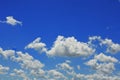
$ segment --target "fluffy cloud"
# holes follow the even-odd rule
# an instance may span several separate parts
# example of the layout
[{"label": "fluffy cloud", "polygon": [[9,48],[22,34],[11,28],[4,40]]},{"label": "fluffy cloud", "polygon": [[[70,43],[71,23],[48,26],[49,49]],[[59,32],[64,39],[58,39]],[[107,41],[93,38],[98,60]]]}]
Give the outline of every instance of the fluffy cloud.
[{"label": "fluffy cloud", "polygon": [[94,69],[96,69],[99,64],[98,64],[96,59],[92,59],[90,60],[86,63],[85,64],[93,68]]},{"label": "fluffy cloud", "polygon": [[119,61],[115,58],[110,56],[107,56],[102,53],[100,53],[100,54],[95,56],[95,59],[100,61],[103,62],[110,62],[115,63],[113,62],[117,62]]},{"label": "fluffy cloud", "polygon": [[44,70],[40,69],[36,70],[32,70],[31,69],[30,74],[36,78],[37,79],[46,79],[47,78],[45,73],[46,73]]},{"label": "fluffy cloud", "polygon": [[22,78],[24,79],[22,80],[30,80],[26,75],[24,71],[21,69],[14,69],[13,71],[15,72],[10,74],[12,76],[16,76]]},{"label": "fluffy cloud", "polygon": [[[74,75],[75,75],[74,67],[73,67],[70,65],[71,61],[67,60],[65,62],[57,64],[56,66],[57,70],[58,70],[64,73],[65,76],[69,76],[71,79],[73,76]],[[80,66],[79,65],[79,67],[80,67]],[[70,76],[71,76],[72,77],[70,77]],[[68,78],[68,80],[69,80],[69,79]]]},{"label": "fluffy cloud", "polygon": [[28,48],[33,49],[34,49],[40,52],[41,53],[42,52],[46,52],[48,50],[44,47],[46,47],[46,44],[41,42],[40,43],[41,38],[38,38],[36,39],[25,47],[25,49],[30,49]]},{"label": "fluffy cloud", "polygon": [[99,36],[92,36],[94,37],[89,37],[89,42],[87,43],[94,45],[96,45],[91,42],[98,41],[101,47],[102,46],[106,46],[107,48],[106,52],[114,54],[120,52],[120,44],[116,43],[115,43],[110,39],[105,38],[107,39],[103,39]]},{"label": "fluffy cloud", "polygon": [[110,76],[99,74],[95,73],[97,74],[87,74],[89,75],[81,74],[77,74],[71,79],[74,80],[120,80],[120,77],[116,76]]},{"label": "fluffy cloud", "polygon": [[34,49],[40,52],[40,53],[45,52],[47,52],[45,53],[49,56],[54,56],[69,57],[74,57],[81,56],[85,57],[89,56],[95,52],[95,49],[92,49],[87,43],[76,41],[78,40],[73,37],[70,37],[66,38],[63,36],[58,36],[56,40],[53,45],[53,47],[49,50],[47,50],[46,45],[44,42],[43,44],[40,40],[42,39],[38,38],[36,39],[25,47],[25,49],[32,48],[30,49]]},{"label": "fluffy cloud", "polygon": [[115,58],[110,56],[107,56],[102,53],[100,53],[100,54],[95,56],[94,59],[89,60],[86,64],[85,62],[85,64],[91,67],[93,68],[91,69],[93,69],[100,73],[104,74],[108,74],[112,73],[115,69],[114,63],[118,62],[119,61]]},{"label": "fluffy cloud", "polygon": [[58,68],[63,70],[66,71],[72,71],[73,69],[74,68],[70,66],[68,62],[64,62],[64,63],[57,64],[56,68],[57,66]]},{"label": "fluffy cloud", "polygon": [[14,56],[15,52],[14,50],[3,50],[1,47],[0,50],[0,55],[1,55],[6,59],[10,57],[10,58]]},{"label": "fluffy cloud", "polygon": [[114,63],[102,63],[104,64],[99,64],[97,67],[98,72],[104,74],[104,75],[112,73],[115,69]]},{"label": "fluffy cloud", "polygon": [[17,62],[20,62],[22,68],[25,68],[31,70],[31,69],[36,70],[40,69],[45,66],[43,65],[45,64],[43,64],[39,61],[35,59],[30,55],[27,53],[25,53],[25,54],[21,52],[17,52],[18,57],[13,57],[13,60]]},{"label": "fluffy cloud", "polygon": [[110,39],[104,39],[106,40],[102,40],[101,45],[106,45],[107,47],[107,52],[112,53],[114,53],[112,54],[120,52],[120,44],[115,43]]},{"label": "fluffy cloud", "polygon": [[9,67],[5,67],[1,65],[0,66],[0,74],[5,74],[9,71]]},{"label": "fluffy cloud", "polygon": [[[16,78],[19,80],[61,80],[120,80],[120,78],[117,74],[117,69],[116,65],[119,65],[119,59],[118,59],[112,55],[111,54],[107,54],[110,56],[105,55],[104,52],[99,54],[95,54],[95,49],[92,49],[95,47],[90,45],[97,45],[92,43],[97,40],[99,45],[99,46],[103,47],[104,44],[108,49],[108,44],[110,45],[117,44],[105,39],[100,39],[102,38],[97,36],[91,37],[90,36],[88,43],[81,42],[76,39],[73,37],[69,37],[65,38],[64,36],[58,36],[56,40],[51,48],[47,50],[46,45],[46,44],[40,41],[42,39],[38,38],[36,39],[25,47],[25,49],[30,49],[28,48],[34,49],[40,52],[40,53],[44,52],[45,53],[49,56],[62,56],[58,58],[64,57],[61,59],[68,59],[70,60],[65,60],[65,62],[59,63],[59,59],[58,62],[58,63],[52,66],[50,66],[52,68],[48,68],[49,66],[46,66],[44,65],[48,63],[43,64],[40,60],[35,59],[34,56],[33,56],[26,52],[27,53],[23,53],[22,51],[6,50],[2,50],[4,49],[0,48],[0,57],[4,57],[2,59],[3,61],[5,57],[5,61],[13,61],[13,65],[14,63],[15,65],[11,70],[11,66],[8,67],[7,67],[0,65],[0,76],[4,74],[5,74],[5,77],[0,78],[1,79],[5,79],[7,74],[7,78],[8,78],[12,80],[16,80]],[[86,60],[86,57],[85,60],[77,58],[76,60],[76,56],[83,57],[84,57],[90,56]],[[80,61],[78,60],[83,60],[83,63],[82,63],[75,65],[74,64],[75,61]],[[50,58],[48,58],[48,60],[54,58],[52,57]],[[49,64],[55,64],[53,63],[55,62],[51,63]],[[84,61],[86,61],[85,65],[84,62]],[[10,67],[10,71],[9,72],[9,67]],[[87,71],[87,75],[86,73],[85,71]],[[94,55],[92,55],[93,53],[94,53]],[[87,69],[87,70],[84,69],[88,68]],[[73,57],[75,58],[70,58]],[[17,68],[16,66],[17,64]],[[97,48],[96,49],[97,51]],[[82,66],[79,66],[80,65]],[[79,71],[76,71],[77,70]]]},{"label": "fluffy cloud", "polygon": [[56,40],[53,45],[53,47],[46,53],[51,56],[55,56],[70,57],[76,57],[81,56],[86,57],[94,53],[95,50],[89,47],[90,46],[86,43],[77,41],[74,37],[70,37],[66,38],[63,36],[58,36]]},{"label": "fluffy cloud", "polygon": [[67,80],[67,78],[61,73],[55,70],[49,70],[48,73],[49,77],[48,80],[62,80],[60,79],[64,80]]},{"label": "fluffy cloud", "polygon": [[[20,51],[18,52],[16,52],[16,54],[17,56],[12,57],[12,61],[14,61],[18,63],[19,65],[20,63],[20,66],[23,70],[16,70],[15,68],[14,73],[14,74],[12,72],[11,76],[12,74],[13,76],[15,73],[20,75],[18,76],[24,78],[24,80],[33,80],[33,76],[35,80],[36,79],[43,79],[41,78],[45,79],[46,77],[45,76],[45,72],[42,68],[44,67],[44,63],[43,65],[39,60],[35,59],[30,55],[28,53],[24,53]],[[28,79],[29,76],[31,79]],[[25,72],[22,71],[24,70]],[[24,75],[27,74],[29,75]],[[28,73],[25,73],[26,72]]]},{"label": "fluffy cloud", "polygon": [[6,21],[0,21],[1,23],[5,23],[9,24],[13,26],[18,25],[16,24],[22,25],[22,22],[17,20],[12,17],[14,16],[7,16],[6,19]]}]

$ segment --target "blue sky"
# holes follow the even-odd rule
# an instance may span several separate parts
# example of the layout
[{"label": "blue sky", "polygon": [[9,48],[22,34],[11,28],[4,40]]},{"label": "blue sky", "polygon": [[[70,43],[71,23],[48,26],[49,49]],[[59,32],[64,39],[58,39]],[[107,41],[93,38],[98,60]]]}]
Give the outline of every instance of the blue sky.
[{"label": "blue sky", "polygon": [[[0,37],[1,35],[0,44],[0,80],[4,80],[9,78],[11,80],[16,80],[16,78],[19,80],[61,80],[59,79],[68,80],[104,80],[102,79],[109,80],[120,80],[120,68],[119,70],[120,64],[120,42],[119,38],[120,30],[120,0],[28,0],[21,0],[19,1],[15,0],[9,1],[11,0],[1,0],[0,5]],[[30,67],[30,63],[31,65],[33,67]],[[100,77],[103,76],[103,78]]]}]

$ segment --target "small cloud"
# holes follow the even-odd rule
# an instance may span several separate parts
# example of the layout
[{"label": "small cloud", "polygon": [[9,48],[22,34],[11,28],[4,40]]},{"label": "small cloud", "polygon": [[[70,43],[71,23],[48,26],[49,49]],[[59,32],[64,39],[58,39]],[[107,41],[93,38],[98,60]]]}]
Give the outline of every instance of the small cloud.
[{"label": "small cloud", "polygon": [[11,25],[14,26],[18,24],[22,26],[22,22],[17,20],[12,17],[14,16],[7,16],[5,21],[0,21],[2,23],[6,23]]},{"label": "small cloud", "polygon": [[77,69],[80,70],[80,65],[77,65]]},{"label": "small cloud", "polygon": [[37,38],[32,42],[25,47],[25,49],[34,49],[40,52],[40,53],[45,52],[47,51],[46,46],[46,44],[41,42],[41,38],[39,37]]}]

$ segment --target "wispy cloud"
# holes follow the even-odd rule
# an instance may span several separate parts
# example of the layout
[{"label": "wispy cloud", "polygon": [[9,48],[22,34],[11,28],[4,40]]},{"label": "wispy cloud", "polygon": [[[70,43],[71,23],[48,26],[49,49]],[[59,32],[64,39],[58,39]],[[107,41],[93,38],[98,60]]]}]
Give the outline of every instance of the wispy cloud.
[{"label": "wispy cloud", "polygon": [[7,16],[5,21],[3,20],[4,21],[0,20],[1,23],[11,24],[10,25],[14,26],[18,24],[22,26],[22,22],[17,20],[12,16]]}]

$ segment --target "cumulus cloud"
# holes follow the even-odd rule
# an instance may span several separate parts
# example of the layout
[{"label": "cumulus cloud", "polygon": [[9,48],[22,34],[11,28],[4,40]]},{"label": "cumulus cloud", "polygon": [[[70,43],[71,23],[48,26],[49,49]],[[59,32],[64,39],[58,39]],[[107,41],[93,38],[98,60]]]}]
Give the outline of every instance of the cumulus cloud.
[{"label": "cumulus cloud", "polygon": [[100,55],[95,55],[94,59],[92,59],[85,63],[87,65],[91,67],[93,68],[91,69],[93,69],[100,73],[104,74],[108,74],[112,73],[115,69],[115,65],[114,67],[115,64],[113,64],[119,61],[115,58],[110,56],[107,56],[102,53],[98,54]]},{"label": "cumulus cloud", "polygon": [[89,75],[81,74],[77,74],[71,79],[74,80],[120,80],[120,77],[116,76],[112,76],[104,75],[96,73],[97,74],[87,74]]},{"label": "cumulus cloud", "polygon": [[71,62],[69,60],[69,63],[67,59],[65,62],[57,64],[56,66],[57,70],[62,71],[66,77],[67,76],[70,75],[68,76],[73,76],[75,74],[74,67],[73,68],[70,64]]},{"label": "cumulus cloud", "polygon": [[87,62],[85,64],[93,68],[94,69],[96,69],[99,64],[98,64],[96,59],[92,59]]},{"label": "cumulus cloud", "polygon": [[104,39],[106,40],[102,40],[101,45],[106,45],[107,47],[107,52],[112,53],[114,53],[112,54],[120,52],[120,44],[115,43],[110,39]]},{"label": "cumulus cloud", "polygon": [[52,56],[56,56],[69,57],[76,57],[81,56],[85,57],[89,56],[94,53],[95,50],[90,47],[89,46],[87,43],[76,41],[78,40],[73,37],[70,37],[66,38],[63,36],[58,36],[55,42],[54,43],[52,48],[48,51],[47,52],[48,55]]},{"label": "cumulus cloud", "polygon": [[14,56],[15,55],[15,51],[13,50],[3,50],[1,47],[0,50],[0,55],[1,55],[6,59],[8,59],[10,56],[10,58]]},{"label": "cumulus cloud", "polygon": [[67,80],[67,77],[66,77],[61,73],[53,69],[54,70],[49,70],[48,73],[49,77],[48,75],[49,78],[47,79],[52,80],[62,80],[60,79],[65,80]]},{"label": "cumulus cloud", "polygon": [[102,53],[100,53],[100,54],[95,56],[95,59],[100,61],[103,62],[110,62],[115,63],[113,62],[117,62],[119,61],[115,58],[110,56],[107,56]]},{"label": "cumulus cloud", "polygon": [[7,67],[0,65],[0,74],[5,74],[9,71],[9,67]]},{"label": "cumulus cloud", "polygon": [[99,36],[91,36],[93,37],[89,37],[89,42],[87,43],[94,45],[96,45],[91,42],[98,41],[100,46],[106,46],[107,50],[106,48],[106,52],[114,54],[120,52],[120,44],[116,43],[115,43],[110,39],[107,38],[103,39]]},{"label": "cumulus cloud", "polygon": [[[114,56],[110,54],[104,54],[105,52],[104,50],[103,53],[96,54],[97,51],[95,52],[94,46],[90,46],[94,44],[92,43],[97,40],[100,43],[98,43],[102,48],[104,44],[108,49],[108,45],[116,44],[111,41],[107,40],[97,36],[91,37],[90,37],[88,42],[87,43],[81,42],[74,38],[75,37],[70,37],[58,36],[53,45],[49,50],[49,48],[47,49],[45,43],[41,42],[41,39],[39,38],[36,39],[25,47],[25,49],[34,49],[40,52],[41,53],[46,53],[47,56],[59,56],[60,62],[59,59],[57,64],[51,63],[50,64],[55,64],[52,66],[50,66],[52,68],[48,68],[48,65],[46,66],[47,63],[43,63],[39,60],[37,59],[29,53],[20,51],[8,50],[2,50],[4,49],[0,48],[0,57],[3,57],[2,60],[8,61],[12,61],[15,65],[11,70],[11,66],[7,67],[2,65],[0,65],[0,76],[4,74],[5,74],[5,77],[0,78],[0,79],[4,79],[6,76],[6,74],[8,78],[12,80],[16,80],[16,78],[19,80],[61,80],[120,80],[120,79],[119,75],[115,75],[117,74],[117,69],[116,65],[119,65],[119,59],[118,59]],[[75,65],[76,61],[80,62],[78,61],[81,60],[83,60],[83,63],[82,63]],[[79,59],[78,57],[88,57],[86,56],[90,56],[84,60],[83,59]],[[62,57],[63,57],[62,59],[68,59],[63,62],[61,62],[61,58]],[[48,60],[54,58],[52,57],[50,58],[48,58]],[[95,53],[94,54],[94,55],[91,54]],[[88,68],[87,69],[87,70],[84,69]],[[78,56],[77,58],[75,57]],[[70,58],[73,57],[75,58]],[[17,64],[17,68],[16,66]],[[87,75],[86,73],[87,71]]]},{"label": "cumulus cloud", "polygon": [[23,78],[23,80],[30,80],[26,75],[26,73],[21,69],[14,69],[12,74],[11,72],[10,74],[11,76],[15,76]]},{"label": "cumulus cloud", "polygon": [[[45,65],[38,60],[34,58],[32,58],[34,57],[28,54],[29,53],[24,53],[20,51],[18,52],[16,52],[16,56],[12,57],[12,61],[17,62],[20,66],[22,69],[23,70],[19,69],[21,70],[15,69],[14,72],[10,75],[13,76],[18,76],[16,75],[14,74],[18,74],[19,76],[20,77],[24,79],[25,80],[33,80],[33,78],[36,79],[43,79],[41,78],[46,79],[45,75],[45,71],[42,69]],[[30,78],[32,79],[28,79],[28,77]],[[25,72],[23,72],[24,69]]]},{"label": "cumulus cloud", "polygon": [[18,25],[16,24],[22,25],[22,22],[17,20],[12,17],[14,16],[7,16],[6,19],[6,21],[0,21],[1,23],[5,23],[9,24],[13,26]]},{"label": "cumulus cloud", "polygon": [[61,69],[65,71],[69,71],[73,70],[73,67],[70,66],[69,63],[65,62],[63,63],[57,64],[56,68],[57,66],[60,70]]},{"label": "cumulus cloud", "polygon": [[40,42],[41,38],[38,38],[36,39],[25,47],[25,49],[30,49],[28,48],[33,49],[34,49],[40,52],[40,53],[45,52],[47,51],[46,47],[45,49],[46,45],[47,44]]},{"label": "cumulus cloud", "polygon": [[32,70],[31,69],[30,74],[36,78],[37,79],[41,79],[39,78],[43,79],[47,79],[47,77],[45,73],[47,73],[42,69],[38,69],[36,70]]},{"label": "cumulus cloud", "polygon": [[68,57],[79,57],[77,56],[83,57],[87,57],[91,55],[95,52],[95,49],[91,48],[88,44],[83,42],[77,41],[78,40],[73,37],[69,37],[65,38],[64,36],[58,36],[51,49],[49,50],[47,50],[46,45],[46,44],[40,41],[42,39],[40,38],[39,37],[25,47],[25,49],[30,49],[28,48],[33,49],[34,49],[40,52],[40,53],[44,52],[49,56],[53,56]]},{"label": "cumulus cloud", "polygon": [[104,64],[99,64],[99,66],[97,68],[98,72],[104,74],[104,75],[112,73],[115,69],[114,63],[102,63]]},{"label": "cumulus cloud", "polygon": [[27,53],[25,53],[25,54],[21,52],[17,52],[18,57],[13,57],[13,60],[17,62],[20,62],[22,68],[25,68],[31,70],[32,69],[37,70],[45,66],[43,65],[45,64],[43,64],[39,61],[35,59],[30,55]]}]

